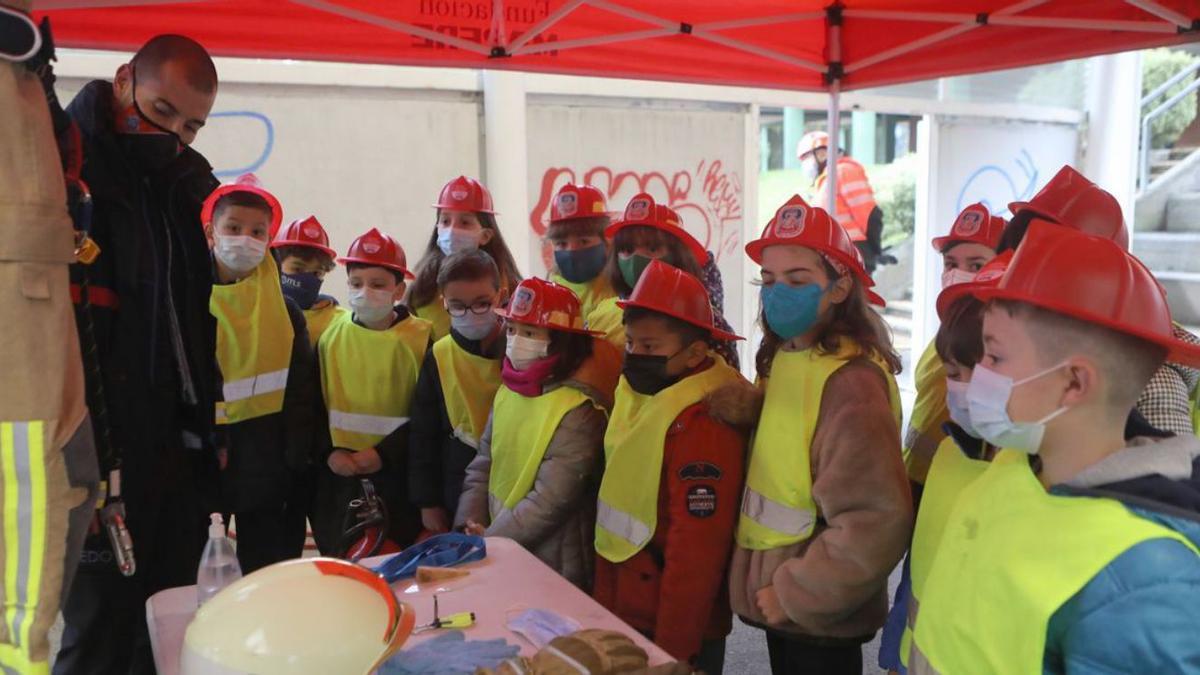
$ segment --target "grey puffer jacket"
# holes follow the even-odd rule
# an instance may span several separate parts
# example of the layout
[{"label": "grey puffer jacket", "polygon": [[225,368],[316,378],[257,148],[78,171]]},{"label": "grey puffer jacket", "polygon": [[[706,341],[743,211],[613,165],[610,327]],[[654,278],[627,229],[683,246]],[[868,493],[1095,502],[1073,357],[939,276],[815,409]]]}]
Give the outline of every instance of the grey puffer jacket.
[{"label": "grey puffer jacket", "polygon": [[[501,512],[493,523],[490,519],[488,493],[492,460],[491,451],[493,419],[489,418],[480,441],[477,456],[468,466],[454,526],[460,527],[471,521],[487,525],[486,536],[508,537],[516,541],[573,584],[586,591],[591,587],[594,571],[594,532],[599,484],[603,473],[603,442],[608,416],[598,405],[588,402],[573,409],[563,417],[548,446],[529,493],[511,509]],[[580,390],[594,401],[603,400],[599,393],[585,384],[572,379],[547,388],[547,392],[559,386],[568,386]]]}]

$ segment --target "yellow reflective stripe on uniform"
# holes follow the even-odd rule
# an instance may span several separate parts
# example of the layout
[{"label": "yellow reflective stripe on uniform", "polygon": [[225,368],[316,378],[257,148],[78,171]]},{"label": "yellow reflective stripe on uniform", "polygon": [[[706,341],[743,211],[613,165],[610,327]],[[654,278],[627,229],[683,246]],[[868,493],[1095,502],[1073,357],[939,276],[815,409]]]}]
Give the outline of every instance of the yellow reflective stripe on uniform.
[{"label": "yellow reflective stripe on uniform", "polygon": [[253,376],[230,382],[224,382],[223,387],[223,394],[224,402],[228,403],[246,399],[256,395],[282,390],[286,387],[289,368]]},{"label": "yellow reflective stripe on uniform", "polygon": [[791,536],[801,536],[814,525],[816,518],[815,512],[801,508],[792,508],[770,499],[747,486],[744,491],[741,513],[757,523],[772,530]]},{"label": "yellow reflective stripe on uniform", "polygon": [[49,661],[32,661],[28,653],[11,645],[0,643],[0,672],[4,675],[49,675],[50,670]]},{"label": "yellow reflective stripe on uniform", "polygon": [[861,190],[869,190],[870,186],[868,182],[863,180],[858,180],[856,181],[851,181],[841,185],[840,188],[844,193],[850,193]]},{"label": "yellow reflective stripe on uniform", "polygon": [[639,520],[630,514],[619,510],[602,500],[598,500],[597,525],[601,526],[610,533],[619,537],[640,550],[651,539],[653,532],[649,525]]},{"label": "yellow reflective stripe on uniform", "polygon": [[854,222],[854,218],[852,214],[844,213],[838,213],[837,219],[840,224],[852,223]]},{"label": "yellow reflective stripe on uniform", "polygon": [[[4,620],[10,643],[20,657],[19,665],[30,664],[27,654],[30,644],[30,632],[38,605],[45,552],[47,493],[45,469],[45,427],[43,421],[0,423],[0,453],[4,484],[4,505],[3,526],[5,555]],[[7,666],[11,652],[5,650],[0,656],[0,663]],[[37,670],[45,672],[49,666]]]},{"label": "yellow reflective stripe on uniform", "polygon": [[385,436],[391,433],[401,426],[409,421],[409,417],[393,417],[378,415],[358,414],[335,410],[329,410],[329,421],[332,428],[340,430],[366,434]]}]

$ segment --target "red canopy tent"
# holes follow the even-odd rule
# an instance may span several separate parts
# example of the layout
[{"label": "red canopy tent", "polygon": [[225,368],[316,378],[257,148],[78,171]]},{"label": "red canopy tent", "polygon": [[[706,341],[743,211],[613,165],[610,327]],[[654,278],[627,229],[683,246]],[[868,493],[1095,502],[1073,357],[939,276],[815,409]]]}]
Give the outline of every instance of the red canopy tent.
[{"label": "red canopy tent", "polygon": [[[833,3],[824,0],[396,0],[39,0],[34,6],[52,17],[56,39],[61,46],[132,51],[156,33],[181,32],[196,38],[217,55],[501,69],[821,91],[831,92],[831,113],[838,109],[838,91],[1044,63],[1113,52],[1196,41],[1200,36],[1200,0],[844,0]],[[837,138],[837,114],[830,114],[831,136]]]}]

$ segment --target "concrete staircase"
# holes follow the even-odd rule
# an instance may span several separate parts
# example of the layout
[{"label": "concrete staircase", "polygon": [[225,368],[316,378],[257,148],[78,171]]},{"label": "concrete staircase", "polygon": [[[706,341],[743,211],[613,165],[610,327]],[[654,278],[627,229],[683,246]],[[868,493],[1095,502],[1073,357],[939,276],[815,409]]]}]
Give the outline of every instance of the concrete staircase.
[{"label": "concrete staircase", "polygon": [[1200,154],[1194,146],[1161,152],[1152,165],[1152,180],[1149,189],[1138,195],[1132,248],[1134,253],[1153,271],[1166,290],[1174,319],[1186,325],[1200,325]]}]

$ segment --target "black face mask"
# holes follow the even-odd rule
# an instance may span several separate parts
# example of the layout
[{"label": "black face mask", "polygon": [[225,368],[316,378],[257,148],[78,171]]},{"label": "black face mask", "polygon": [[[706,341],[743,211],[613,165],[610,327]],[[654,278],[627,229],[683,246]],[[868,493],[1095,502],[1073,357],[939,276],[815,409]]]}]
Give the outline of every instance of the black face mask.
[{"label": "black face mask", "polygon": [[117,125],[124,125],[128,128],[118,128],[119,143],[128,156],[141,168],[148,171],[159,171],[167,167],[177,157],[181,154],[184,146],[179,136],[172,131],[157,124],[142,112],[136,96],[137,86],[136,70],[131,70],[132,109],[121,115]]},{"label": "black face mask", "polygon": [[637,392],[644,395],[654,395],[674,384],[679,380],[680,376],[672,376],[667,373],[667,363],[683,351],[671,356],[649,355],[626,353],[624,359],[622,373],[631,387]]}]

